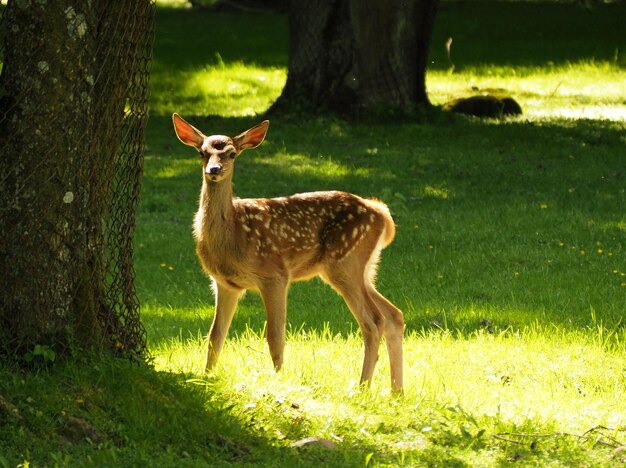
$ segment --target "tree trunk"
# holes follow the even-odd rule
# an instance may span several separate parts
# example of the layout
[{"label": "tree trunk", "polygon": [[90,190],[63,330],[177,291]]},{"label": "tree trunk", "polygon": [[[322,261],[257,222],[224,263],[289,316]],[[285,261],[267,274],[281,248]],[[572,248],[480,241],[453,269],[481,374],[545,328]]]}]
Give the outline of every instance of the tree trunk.
[{"label": "tree trunk", "polygon": [[[0,350],[29,350],[36,344],[45,344],[62,349],[74,344],[80,347],[115,347],[120,337],[112,337],[108,324],[113,320],[107,285],[110,275],[106,245],[111,214],[112,188],[116,173],[116,157],[121,141],[129,87],[137,77],[139,49],[150,30],[152,3],[148,0],[51,0],[47,2],[10,1],[4,16],[6,32],[4,65],[0,82],[0,146],[2,150],[0,161],[0,244],[2,291],[0,298]],[[133,15],[141,20],[126,25]]]},{"label": "tree trunk", "polygon": [[270,111],[293,110],[315,111],[325,109],[349,115],[375,110],[397,110],[410,114],[420,105],[429,105],[425,84],[425,75],[429,45],[438,4],[438,0],[314,0],[305,2],[291,1],[289,15],[290,43],[288,78],[283,92]]}]

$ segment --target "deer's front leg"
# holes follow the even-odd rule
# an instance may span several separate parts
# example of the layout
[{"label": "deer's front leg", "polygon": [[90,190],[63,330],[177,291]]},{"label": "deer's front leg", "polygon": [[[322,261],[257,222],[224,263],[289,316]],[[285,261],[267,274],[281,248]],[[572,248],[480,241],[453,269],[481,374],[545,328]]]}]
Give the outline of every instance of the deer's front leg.
[{"label": "deer's front leg", "polygon": [[209,334],[209,339],[206,366],[205,370],[208,371],[214,368],[223,347],[240,296],[243,291],[231,289],[223,286],[216,282],[214,288],[216,299],[215,313],[212,325]]},{"label": "deer's front leg", "polygon": [[277,371],[282,367],[285,342],[286,310],[287,280],[282,278],[278,278],[265,281],[261,286],[260,290],[266,310],[267,322],[267,339],[271,356],[274,366]]}]

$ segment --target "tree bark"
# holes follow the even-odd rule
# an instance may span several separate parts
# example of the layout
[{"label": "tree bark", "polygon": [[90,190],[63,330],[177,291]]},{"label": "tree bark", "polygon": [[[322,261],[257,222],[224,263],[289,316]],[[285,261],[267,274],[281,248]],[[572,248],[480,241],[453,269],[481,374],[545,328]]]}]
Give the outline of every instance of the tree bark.
[{"label": "tree bark", "polygon": [[130,27],[121,32],[118,26],[137,9],[152,8],[149,0],[50,0],[46,2],[19,0],[9,3],[4,15],[6,33],[4,65],[0,79],[0,149],[0,197],[3,201],[0,211],[0,275],[3,285],[0,297],[0,351],[32,349],[34,344],[45,344],[66,349],[69,345],[111,347],[106,324],[112,314],[107,299],[106,240],[115,158],[120,142],[128,87],[136,71],[136,63],[128,59],[136,53],[138,35],[146,34],[151,18],[148,14],[143,28]]},{"label": "tree bark", "polygon": [[396,110],[410,114],[419,106],[429,105],[425,82],[425,75],[429,45],[438,4],[438,0],[315,0],[304,2],[291,0],[289,14],[290,41],[288,75],[284,90],[270,112],[289,110],[317,111],[325,109],[343,114],[354,115],[374,110]]}]

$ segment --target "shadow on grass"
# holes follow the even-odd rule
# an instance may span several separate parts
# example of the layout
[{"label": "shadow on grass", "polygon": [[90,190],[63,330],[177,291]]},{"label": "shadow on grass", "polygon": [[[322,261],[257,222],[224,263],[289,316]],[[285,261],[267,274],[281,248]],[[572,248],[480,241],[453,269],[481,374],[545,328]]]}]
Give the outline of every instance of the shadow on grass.
[{"label": "shadow on grass", "polygon": [[0,394],[3,398],[2,403],[11,405],[13,417],[7,416],[0,428],[0,453],[6,466],[14,466],[25,461],[37,466],[58,465],[60,453],[67,464],[97,466],[216,466],[225,464],[298,466],[318,462],[340,466],[346,461],[341,451],[299,450],[280,443],[255,425],[253,414],[235,408],[219,384],[208,380],[189,380],[189,376],[156,371],[147,365],[103,357],[92,360],[84,358],[76,362],[58,363],[52,368],[35,372],[19,372],[0,366]]},{"label": "shadow on grass", "polygon": [[[309,435],[307,422],[295,417],[291,403],[270,399],[267,404],[275,409],[275,415],[257,417],[257,409],[243,407],[244,400],[231,397],[234,392],[218,379],[155,371],[151,366],[103,356],[84,356],[75,361],[59,362],[53,366],[32,371],[21,371],[0,364],[0,388],[2,423],[0,427],[0,460],[4,466],[17,466],[22,463],[38,466],[141,466],[150,467],[173,466],[326,466],[359,467],[374,454],[374,461],[383,464],[397,464],[399,449],[352,439],[339,443],[332,450],[314,444],[300,448],[291,447],[291,443]],[[429,443],[401,449],[408,461],[464,466],[448,446]]]},{"label": "shadow on grass", "polygon": [[235,13],[221,13],[204,10],[157,8],[157,28],[154,47],[154,62],[176,71],[195,70],[208,66],[218,66],[222,63],[239,61],[255,64],[262,67],[286,67],[288,37],[286,16],[281,14],[260,14],[239,12]]},{"label": "shadow on grass", "polygon": [[440,5],[431,42],[430,67],[436,69],[447,69],[451,66],[446,53],[445,45],[448,38],[453,38],[451,56],[457,72],[467,68],[488,68],[492,66],[511,66],[516,68],[531,67],[549,67],[584,61],[625,61],[618,54],[624,43],[619,23],[626,13],[626,5],[622,2],[587,8],[582,5],[562,2],[541,3],[480,1],[476,2],[445,2]]},{"label": "shadow on grass", "polygon": [[[447,69],[451,66],[444,46],[449,37],[453,39],[451,57],[458,71],[464,68],[498,66],[527,67],[558,66],[583,61],[624,61],[619,52],[624,45],[621,20],[626,15],[626,5],[622,2],[585,8],[581,4],[559,3],[485,2],[448,2],[440,5],[431,42],[430,65],[431,69]],[[224,13],[187,9],[157,8],[157,31],[155,41],[155,63],[177,72],[186,71],[192,72],[204,67],[239,61],[265,67],[287,67],[288,33],[286,14]]]}]

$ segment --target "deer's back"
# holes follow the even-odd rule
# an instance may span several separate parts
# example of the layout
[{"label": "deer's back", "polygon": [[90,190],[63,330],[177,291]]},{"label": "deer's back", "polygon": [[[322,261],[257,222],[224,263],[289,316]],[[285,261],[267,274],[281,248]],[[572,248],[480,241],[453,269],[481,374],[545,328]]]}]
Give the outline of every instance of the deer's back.
[{"label": "deer's back", "polygon": [[337,260],[350,254],[365,238],[374,236],[377,240],[385,232],[382,242],[384,247],[392,240],[395,228],[387,207],[381,202],[362,198],[349,193],[336,191],[327,191],[297,194],[292,196],[268,199],[239,199],[234,201],[235,212],[241,233],[246,240],[248,255],[259,260],[260,264],[280,261],[293,278],[313,276],[316,272],[316,265],[328,259]]}]

